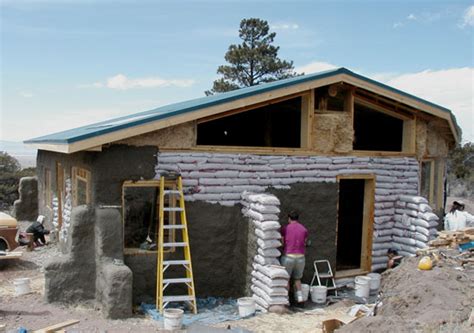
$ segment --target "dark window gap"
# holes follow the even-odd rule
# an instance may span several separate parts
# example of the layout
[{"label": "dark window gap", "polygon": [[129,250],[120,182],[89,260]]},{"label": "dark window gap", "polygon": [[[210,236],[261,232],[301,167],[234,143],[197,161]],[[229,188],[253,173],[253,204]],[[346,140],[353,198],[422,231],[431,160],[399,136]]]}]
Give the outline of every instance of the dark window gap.
[{"label": "dark window gap", "polygon": [[198,124],[197,129],[197,145],[203,145],[236,146],[259,147],[300,148],[301,122],[301,97],[291,99],[218,119]]}]

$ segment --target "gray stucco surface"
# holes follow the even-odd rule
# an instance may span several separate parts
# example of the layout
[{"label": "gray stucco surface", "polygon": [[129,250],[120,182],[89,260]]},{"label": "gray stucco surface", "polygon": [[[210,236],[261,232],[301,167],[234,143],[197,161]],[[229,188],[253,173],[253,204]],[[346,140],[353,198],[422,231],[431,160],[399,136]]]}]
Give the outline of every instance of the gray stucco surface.
[{"label": "gray stucco surface", "polygon": [[47,302],[55,302],[71,304],[78,302],[89,301],[94,299],[95,295],[95,278],[96,274],[94,236],[94,210],[84,206],[80,206],[73,210],[71,221],[71,236],[68,240],[67,245],[67,254],[64,256],[52,258],[45,264],[45,298]]},{"label": "gray stucco surface", "polygon": [[37,177],[24,177],[20,179],[19,190],[19,199],[14,202],[14,209],[13,214],[17,220],[24,221],[36,221],[38,214],[38,182]]},{"label": "gray stucco surface", "polygon": [[66,246],[66,255],[50,259],[45,266],[45,298],[47,302],[54,302],[70,304],[76,304],[80,302],[94,302],[101,309],[104,316],[110,318],[124,318],[131,315],[132,305],[132,273],[126,265],[114,263],[114,259],[123,259],[121,217],[118,209],[95,209],[85,206],[80,206],[73,209],[72,214],[70,232]]},{"label": "gray stucco surface", "polygon": [[300,183],[292,185],[291,189],[285,190],[270,189],[269,192],[277,196],[280,201],[280,223],[285,226],[288,222],[287,216],[290,211],[295,210],[300,213],[300,222],[309,230],[309,240],[311,240],[311,245],[306,248],[306,264],[304,272],[303,281],[309,283],[314,273],[313,262],[315,260],[325,259],[329,260],[334,270],[336,262],[336,235],[337,215],[338,187],[337,183]]}]

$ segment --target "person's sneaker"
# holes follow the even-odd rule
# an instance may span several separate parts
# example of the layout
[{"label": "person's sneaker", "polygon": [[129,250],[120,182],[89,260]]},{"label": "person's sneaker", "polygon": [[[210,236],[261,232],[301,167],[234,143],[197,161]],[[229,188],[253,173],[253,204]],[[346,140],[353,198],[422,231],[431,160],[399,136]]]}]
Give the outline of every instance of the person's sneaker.
[{"label": "person's sneaker", "polygon": [[297,300],[299,303],[303,302],[303,296],[302,291],[298,291],[296,292]]}]

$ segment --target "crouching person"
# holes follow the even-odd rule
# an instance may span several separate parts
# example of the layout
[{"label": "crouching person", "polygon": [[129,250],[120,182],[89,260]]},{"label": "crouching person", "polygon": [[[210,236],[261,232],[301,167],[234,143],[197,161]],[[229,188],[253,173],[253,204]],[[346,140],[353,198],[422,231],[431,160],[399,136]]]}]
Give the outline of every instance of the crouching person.
[{"label": "crouching person", "polygon": [[46,242],[45,235],[49,235],[50,231],[45,229],[44,226],[45,217],[41,215],[39,215],[37,221],[32,224],[27,228],[26,232],[29,233],[33,234],[33,240],[36,246],[41,246],[46,245]]}]

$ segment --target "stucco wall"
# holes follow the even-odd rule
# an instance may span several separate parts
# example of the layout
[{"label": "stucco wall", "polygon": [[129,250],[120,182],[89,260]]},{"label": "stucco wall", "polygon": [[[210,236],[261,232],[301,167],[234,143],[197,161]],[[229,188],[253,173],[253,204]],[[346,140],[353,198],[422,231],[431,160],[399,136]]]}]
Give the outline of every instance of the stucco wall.
[{"label": "stucco wall", "polygon": [[440,129],[439,125],[435,122],[429,122],[421,119],[417,119],[416,124],[416,153],[418,159],[422,159],[428,157],[437,157],[444,158],[448,156],[449,150],[449,144],[447,138],[440,134]]}]

